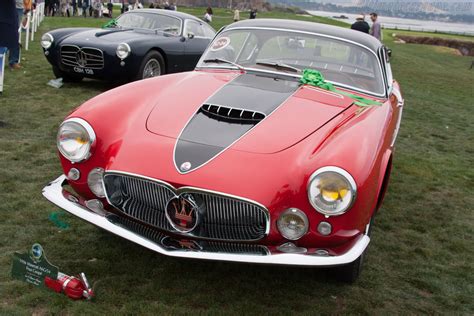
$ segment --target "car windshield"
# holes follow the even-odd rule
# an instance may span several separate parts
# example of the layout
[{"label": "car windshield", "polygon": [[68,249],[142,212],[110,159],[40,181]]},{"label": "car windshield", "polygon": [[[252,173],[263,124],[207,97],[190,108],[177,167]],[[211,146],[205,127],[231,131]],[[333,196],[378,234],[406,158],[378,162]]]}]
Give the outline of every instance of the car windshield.
[{"label": "car windshield", "polygon": [[235,63],[247,68],[268,70],[277,72],[295,74],[296,70],[311,69],[319,70],[328,81],[378,95],[383,95],[385,92],[380,65],[376,56],[367,48],[342,40],[299,32],[281,30],[247,29],[236,29],[222,32],[214,40],[202,57],[198,67],[220,67],[225,68],[236,67],[228,63],[224,63],[216,60],[223,60]]},{"label": "car windshield", "polygon": [[116,22],[116,26],[120,28],[145,29],[153,30],[157,30],[176,35],[179,35],[181,32],[181,21],[177,18],[164,15],[160,14],[149,13],[143,12],[130,12],[124,14],[117,18]]}]

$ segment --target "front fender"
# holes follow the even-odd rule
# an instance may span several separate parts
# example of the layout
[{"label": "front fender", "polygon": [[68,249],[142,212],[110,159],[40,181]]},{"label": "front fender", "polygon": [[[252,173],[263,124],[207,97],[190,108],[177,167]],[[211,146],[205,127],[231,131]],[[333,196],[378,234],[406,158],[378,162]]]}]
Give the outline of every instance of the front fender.
[{"label": "front fender", "polygon": [[[344,169],[351,174],[357,184],[357,197],[351,209],[342,215],[332,217],[328,219],[335,228],[345,230],[356,229],[363,232],[377,206],[378,197],[381,189],[387,165],[391,153],[389,147],[390,142],[391,108],[389,102],[385,102],[382,106],[369,108],[362,111],[355,106],[342,115],[349,116],[343,125],[336,127],[329,127],[311,136],[306,142],[306,157],[304,174],[303,178],[308,182],[312,173],[321,167],[334,166]],[[303,192],[306,196],[306,186]],[[307,207],[312,208],[309,202]]]}]

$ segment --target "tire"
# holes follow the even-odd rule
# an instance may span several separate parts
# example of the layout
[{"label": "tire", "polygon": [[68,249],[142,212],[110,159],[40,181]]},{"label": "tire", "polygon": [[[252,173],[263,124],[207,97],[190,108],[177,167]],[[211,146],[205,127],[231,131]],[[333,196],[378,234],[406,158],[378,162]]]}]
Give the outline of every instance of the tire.
[{"label": "tire", "polygon": [[365,251],[363,252],[361,256],[354,261],[354,262],[335,268],[335,276],[337,280],[346,283],[351,284],[355,282],[358,278],[362,270]]},{"label": "tire", "polygon": [[84,76],[71,74],[62,71],[58,68],[53,66],[53,72],[56,78],[63,78],[63,82],[78,82],[82,81],[83,77]]},{"label": "tire", "polygon": [[135,78],[135,80],[140,80],[144,79],[158,76],[162,75],[166,73],[164,59],[162,55],[158,52],[153,50],[146,54],[142,62]]},{"label": "tire", "polygon": [[[358,278],[363,268],[364,258],[368,248],[366,248],[362,254],[354,261],[351,263],[336,267],[334,271],[336,279],[342,282],[350,284],[354,283]],[[369,229],[367,235],[370,237],[372,231],[373,221],[373,217],[371,217]]]}]

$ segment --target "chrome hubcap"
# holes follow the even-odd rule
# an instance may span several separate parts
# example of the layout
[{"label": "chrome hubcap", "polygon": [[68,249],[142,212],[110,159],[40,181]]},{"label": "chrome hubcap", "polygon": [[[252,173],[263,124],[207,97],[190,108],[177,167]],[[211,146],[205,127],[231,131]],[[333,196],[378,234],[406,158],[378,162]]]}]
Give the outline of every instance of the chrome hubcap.
[{"label": "chrome hubcap", "polygon": [[149,78],[159,76],[161,73],[161,67],[159,62],[155,59],[150,59],[146,64],[144,68],[143,75],[142,79]]}]

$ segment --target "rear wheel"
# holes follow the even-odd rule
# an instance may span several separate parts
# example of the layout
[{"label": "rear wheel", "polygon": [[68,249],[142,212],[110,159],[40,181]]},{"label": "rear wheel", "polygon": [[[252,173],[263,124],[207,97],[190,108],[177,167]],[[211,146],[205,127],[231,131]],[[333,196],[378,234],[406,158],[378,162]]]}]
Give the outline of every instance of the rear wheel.
[{"label": "rear wheel", "polygon": [[138,80],[150,78],[159,76],[165,74],[165,67],[164,60],[162,56],[159,52],[155,51],[150,51],[145,57],[142,62],[140,66],[139,70],[135,79]]},{"label": "rear wheel", "polygon": [[58,68],[54,66],[53,67],[53,72],[56,78],[63,78],[63,82],[78,82],[82,81],[83,77],[83,76],[80,75],[70,74],[62,71]]},{"label": "rear wheel", "polygon": [[[362,254],[354,262],[338,267],[336,267],[334,272],[337,279],[342,282],[349,283],[354,283],[358,278],[362,270],[363,266],[364,258],[367,251],[367,247]],[[370,238],[373,222],[373,216],[370,221],[369,228],[367,234]]]}]

